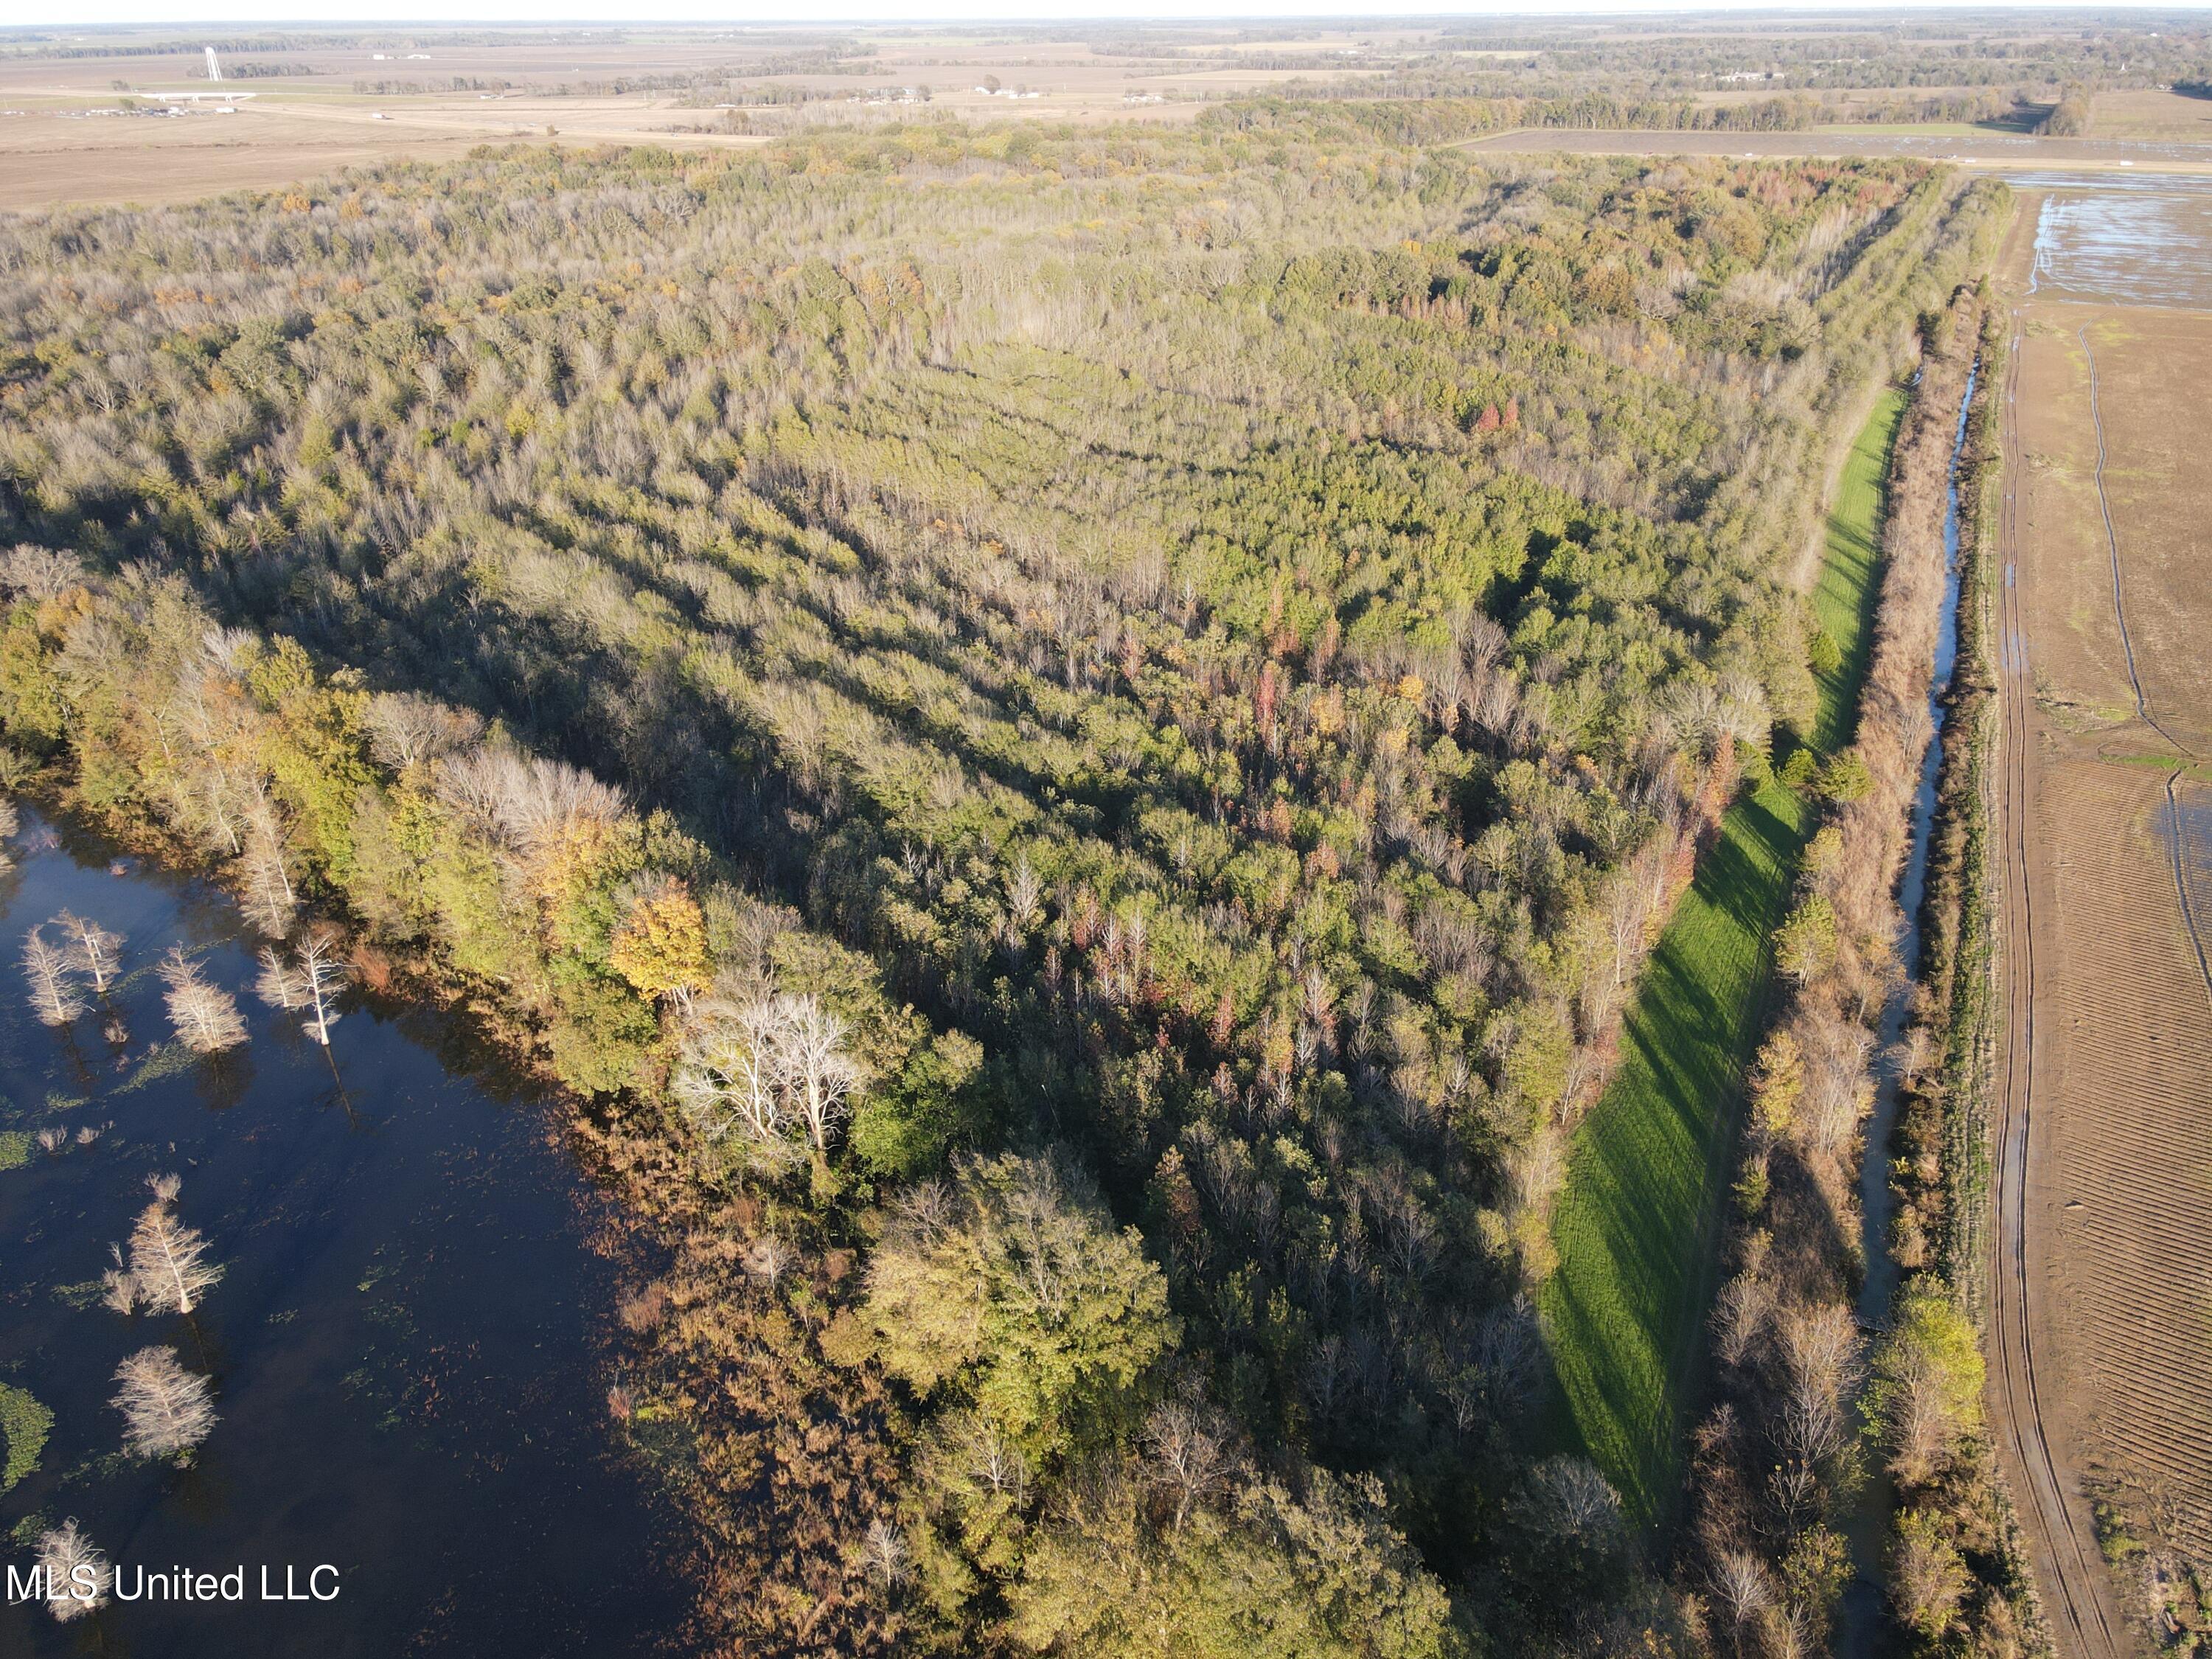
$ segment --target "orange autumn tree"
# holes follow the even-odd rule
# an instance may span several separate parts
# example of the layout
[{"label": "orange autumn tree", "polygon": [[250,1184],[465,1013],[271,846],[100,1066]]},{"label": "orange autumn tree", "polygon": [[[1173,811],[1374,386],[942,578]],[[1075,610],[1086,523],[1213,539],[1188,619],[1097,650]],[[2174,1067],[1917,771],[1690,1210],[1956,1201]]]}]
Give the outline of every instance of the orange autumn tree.
[{"label": "orange autumn tree", "polygon": [[610,963],[640,993],[653,1000],[672,994],[681,997],[706,985],[711,977],[705,923],[702,910],[681,880],[669,880],[639,894],[614,935],[609,954]]}]

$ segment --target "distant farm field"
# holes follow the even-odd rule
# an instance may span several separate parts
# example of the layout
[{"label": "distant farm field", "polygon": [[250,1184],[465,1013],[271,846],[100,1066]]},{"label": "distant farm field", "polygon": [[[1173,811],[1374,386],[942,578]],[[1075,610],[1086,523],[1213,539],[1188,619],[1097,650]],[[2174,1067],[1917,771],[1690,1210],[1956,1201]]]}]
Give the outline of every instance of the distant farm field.
[{"label": "distant farm field", "polygon": [[[1699,1327],[1712,1292],[1713,1248],[1735,1129],[1739,1083],[1763,1033],[1771,933],[1788,911],[1798,858],[1816,820],[1810,802],[1771,780],[1732,807],[1645,968],[1624,1026],[1620,1066],[1575,1138],[1567,1181],[1553,1217],[1559,1263],[1540,1300],[1559,1386],[1560,1437],[1595,1461],[1643,1525],[1663,1522],[1679,1485],[1681,1429]],[[1838,486],[1814,602],[1822,624],[1842,647],[1840,667],[1822,678],[1814,747],[1826,755],[1849,741],[1871,641],[1882,486],[1905,398],[1886,390],[1855,444]]]}]

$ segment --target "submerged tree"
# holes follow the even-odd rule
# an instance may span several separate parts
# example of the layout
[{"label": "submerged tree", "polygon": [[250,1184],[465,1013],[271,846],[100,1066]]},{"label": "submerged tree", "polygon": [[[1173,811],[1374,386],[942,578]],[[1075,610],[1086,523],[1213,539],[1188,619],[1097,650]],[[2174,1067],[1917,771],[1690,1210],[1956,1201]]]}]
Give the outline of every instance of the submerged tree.
[{"label": "submerged tree", "polygon": [[179,1040],[196,1053],[209,1055],[236,1046],[246,1040],[246,1026],[232,995],[207,981],[197,965],[185,957],[181,947],[173,947],[158,970],[166,988],[165,1002]]},{"label": "submerged tree", "polygon": [[38,1561],[48,1608],[56,1620],[64,1623],[97,1610],[107,1601],[112,1571],[103,1552],[92,1544],[72,1516],[59,1528],[44,1532],[40,1540]]},{"label": "submerged tree", "polygon": [[70,963],[89,980],[95,995],[105,996],[119,972],[119,954],[124,943],[123,935],[64,908],[52,922],[64,937],[64,951]]},{"label": "submerged tree", "polygon": [[114,1375],[118,1388],[112,1403],[126,1417],[125,1446],[135,1455],[147,1459],[183,1457],[205,1438],[216,1420],[209,1379],[185,1370],[173,1349],[153,1345],[125,1357]]},{"label": "submerged tree", "polygon": [[154,1309],[190,1315],[207,1290],[221,1279],[224,1268],[208,1260],[209,1244],[200,1232],[180,1223],[171,1209],[181,1185],[175,1176],[164,1176],[151,1180],[155,1200],[141,1216],[131,1237],[127,1271],[121,1268],[123,1253],[116,1249],[118,1266],[105,1276],[107,1302],[122,1311],[130,1311],[141,1304]]},{"label": "submerged tree", "polygon": [[42,1022],[55,1028],[67,1025],[84,1013],[88,1006],[77,981],[76,969],[65,951],[58,950],[45,938],[42,927],[33,927],[26,936],[21,961],[30,984],[29,1000],[33,1011]]},{"label": "submerged tree", "polygon": [[260,957],[262,970],[256,984],[257,994],[270,1006],[293,1012],[307,1011],[308,1016],[301,1028],[314,1042],[328,1047],[330,1028],[340,1017],[336,1000],[348,981],[348,970],[336,955],[336,936],[326,931],[318,931],[307,936],[289,962],[273,947],[264,948]]}]

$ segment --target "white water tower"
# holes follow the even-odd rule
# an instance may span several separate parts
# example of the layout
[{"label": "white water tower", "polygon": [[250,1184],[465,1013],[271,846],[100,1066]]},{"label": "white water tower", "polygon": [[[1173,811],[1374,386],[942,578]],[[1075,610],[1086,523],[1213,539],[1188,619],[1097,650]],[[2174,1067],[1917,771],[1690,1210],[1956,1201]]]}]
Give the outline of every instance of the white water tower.
[{"label": "white water tower", "polygon": [[211,46],[204,48],[207,70],[207,78],[212,82],[219,82],[223,79],[216,51]]}]

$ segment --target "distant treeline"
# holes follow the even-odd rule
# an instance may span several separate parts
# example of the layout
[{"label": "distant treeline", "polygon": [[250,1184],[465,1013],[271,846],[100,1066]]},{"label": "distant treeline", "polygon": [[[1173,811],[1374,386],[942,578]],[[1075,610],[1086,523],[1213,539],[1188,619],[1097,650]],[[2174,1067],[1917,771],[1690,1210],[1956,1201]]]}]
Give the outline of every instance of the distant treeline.
[{"label": "distant treeline", "polygon": [[1433,143],[1522,128],[1674,131],[1800,131],[1838,123],[1904,123],[1981,121],[2006,118],[2021,108],[2010,96],[1993,91],[1954,93],[1922,97],[1838,103],[1796,94],[1729,103],[1703,102],[1688,99],[1626,100],[1604,94],[1543,99],[1442,99],[1377,94],[1371,84],[1358,83],[1341,100],[1316,105],[1310,101],[1311,88],[1291,87],[1278,98],[1232,100],[1202,118],[1253,128],[1285,117],[1302,123],[1314,119],[1316,108],[1337,115],[1356,128],[1395,143]]},{"label": "distant treeline", "polygon": [[464,91],[499,92],[515,88],[516,83],[503,77],[453,76],[423,79],[356,78],[351,83],[351,89],[357,94],[386,97],[430,94]]},{"label": "distant treeline", "polygon": [[[283,61],[248,59],[222,63],[222,70],[224,80],[231,80],[310,76],[319,72],[313,64],[301,60]],[[206,71],[203,69],[195,71],[192,78],[204,78]]]}]

